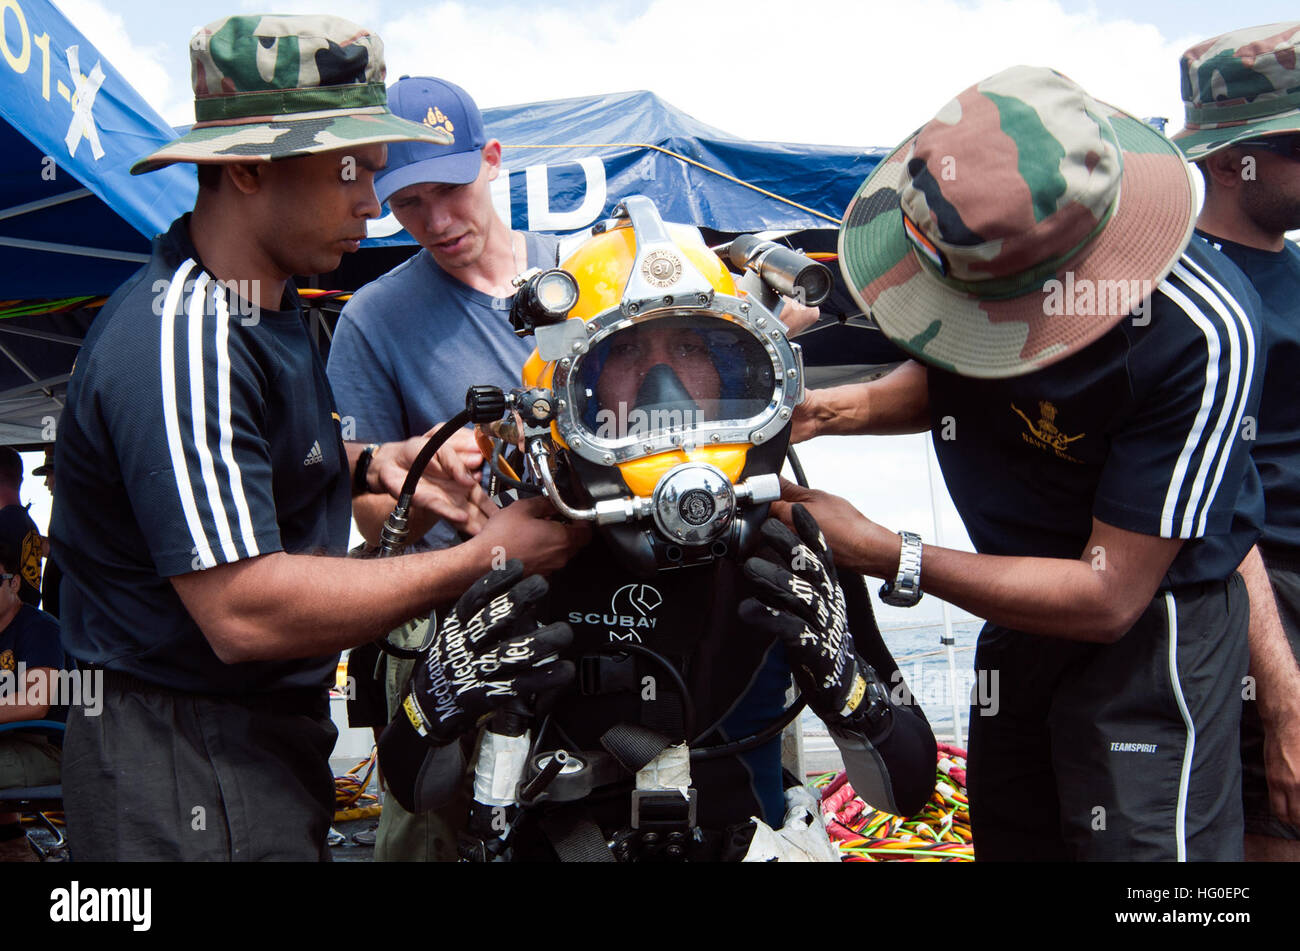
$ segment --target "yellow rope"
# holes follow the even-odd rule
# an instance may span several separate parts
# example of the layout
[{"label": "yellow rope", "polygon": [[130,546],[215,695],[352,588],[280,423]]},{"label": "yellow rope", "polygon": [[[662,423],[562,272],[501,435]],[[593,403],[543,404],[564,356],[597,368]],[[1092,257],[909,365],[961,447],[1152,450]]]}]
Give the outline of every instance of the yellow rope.
[{"label": "yellow rope", "polygon": [[528,149],[558,149],[639,148],[655,150],[723,178],[734,183],[753,190],[765,196],[784,203],[821,218],[838,226],[841,220],[755,185],[668,149],[648,143],[614,143],[592,144],[577,144],[535,145],[503,145],[503,148]]}]

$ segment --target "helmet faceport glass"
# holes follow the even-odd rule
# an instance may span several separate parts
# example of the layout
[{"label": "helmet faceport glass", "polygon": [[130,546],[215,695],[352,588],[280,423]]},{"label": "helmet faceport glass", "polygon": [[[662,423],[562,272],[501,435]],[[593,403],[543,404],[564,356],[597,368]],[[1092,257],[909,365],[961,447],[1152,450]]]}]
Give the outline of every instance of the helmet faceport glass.
[{"label": "helmet faceport glass", "polygon": [[763,339],[743,324],[713,313],[651,317],[624,323],[594,343],[574,369],[572,389],[577,426],[601,445],[621,445],[629,441],[679,436],[683,442],[695,443],[700,434],[730,425],[742,427],[773,409],[777,395],[775,366]]}]

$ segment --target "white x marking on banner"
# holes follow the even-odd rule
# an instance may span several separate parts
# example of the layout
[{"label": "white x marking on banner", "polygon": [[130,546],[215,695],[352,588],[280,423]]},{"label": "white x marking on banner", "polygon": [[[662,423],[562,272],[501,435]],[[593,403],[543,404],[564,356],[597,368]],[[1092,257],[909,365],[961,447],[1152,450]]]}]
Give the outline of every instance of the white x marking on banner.
[{"label": "white x marking on banner", "polygon": [[74,113],[65,138],[65,143],[71,156],[75,156],[76,150],[83,136],[89,141],[93,156],[98,161],[105,153],[101,145],[98,132],[91,110],[97,93],[105,78],[100,61],[96,62],[89,76],[83,76],[79,71],[78,45],[66,48],[67,61],[75,87],[73,95]]}]

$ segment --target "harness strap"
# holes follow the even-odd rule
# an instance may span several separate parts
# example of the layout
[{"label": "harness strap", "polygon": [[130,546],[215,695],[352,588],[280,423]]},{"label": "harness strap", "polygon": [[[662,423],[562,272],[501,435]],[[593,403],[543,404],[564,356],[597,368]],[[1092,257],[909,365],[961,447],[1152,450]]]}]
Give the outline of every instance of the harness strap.
[{"label": "harness strap", "polygon": [[599,828],[587,815],[585,809],[580,806],[567,806],[549,812],[540,819],[541,828],[561,862],[617,862]]},{"label": "harness strap", "polygon": [[639,725],[620,723],[611,727],[601,736],[600,743],[628,772],[635,774],[651,762],[674,743],[659,733]]}]

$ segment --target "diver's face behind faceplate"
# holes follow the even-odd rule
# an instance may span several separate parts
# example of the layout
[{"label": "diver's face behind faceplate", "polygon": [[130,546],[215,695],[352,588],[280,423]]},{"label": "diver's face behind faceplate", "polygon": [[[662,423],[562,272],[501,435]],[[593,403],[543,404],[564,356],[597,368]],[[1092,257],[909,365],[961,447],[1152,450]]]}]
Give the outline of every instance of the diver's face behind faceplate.
[{"label": "diver's face behind faceplate", "polygon": [[666,437],[672,445],[721,444],[723,435],[718,429],[735,428],[764,415],[775,395],[774,369],[761,340],[741,324],[708,313],[645,318],[612,332],[591,347],[574,373],[578,378],[575,409],[590,437],[611,448],[633,448],[636,440],[656,442]]},{"label": "diver's face behind faceplate", "polygon": [[659,428],[679,427],[702,416],[718,417],[721,392],[721,377],[702,328],[688,318],[666,318],[631,326],[618,336],[611,336],[604,341],[603,352],[590,356],[600,359],[600,371],[595,388],[596,404],[608,415],[630,420],[629,434],[638,435]]}]

